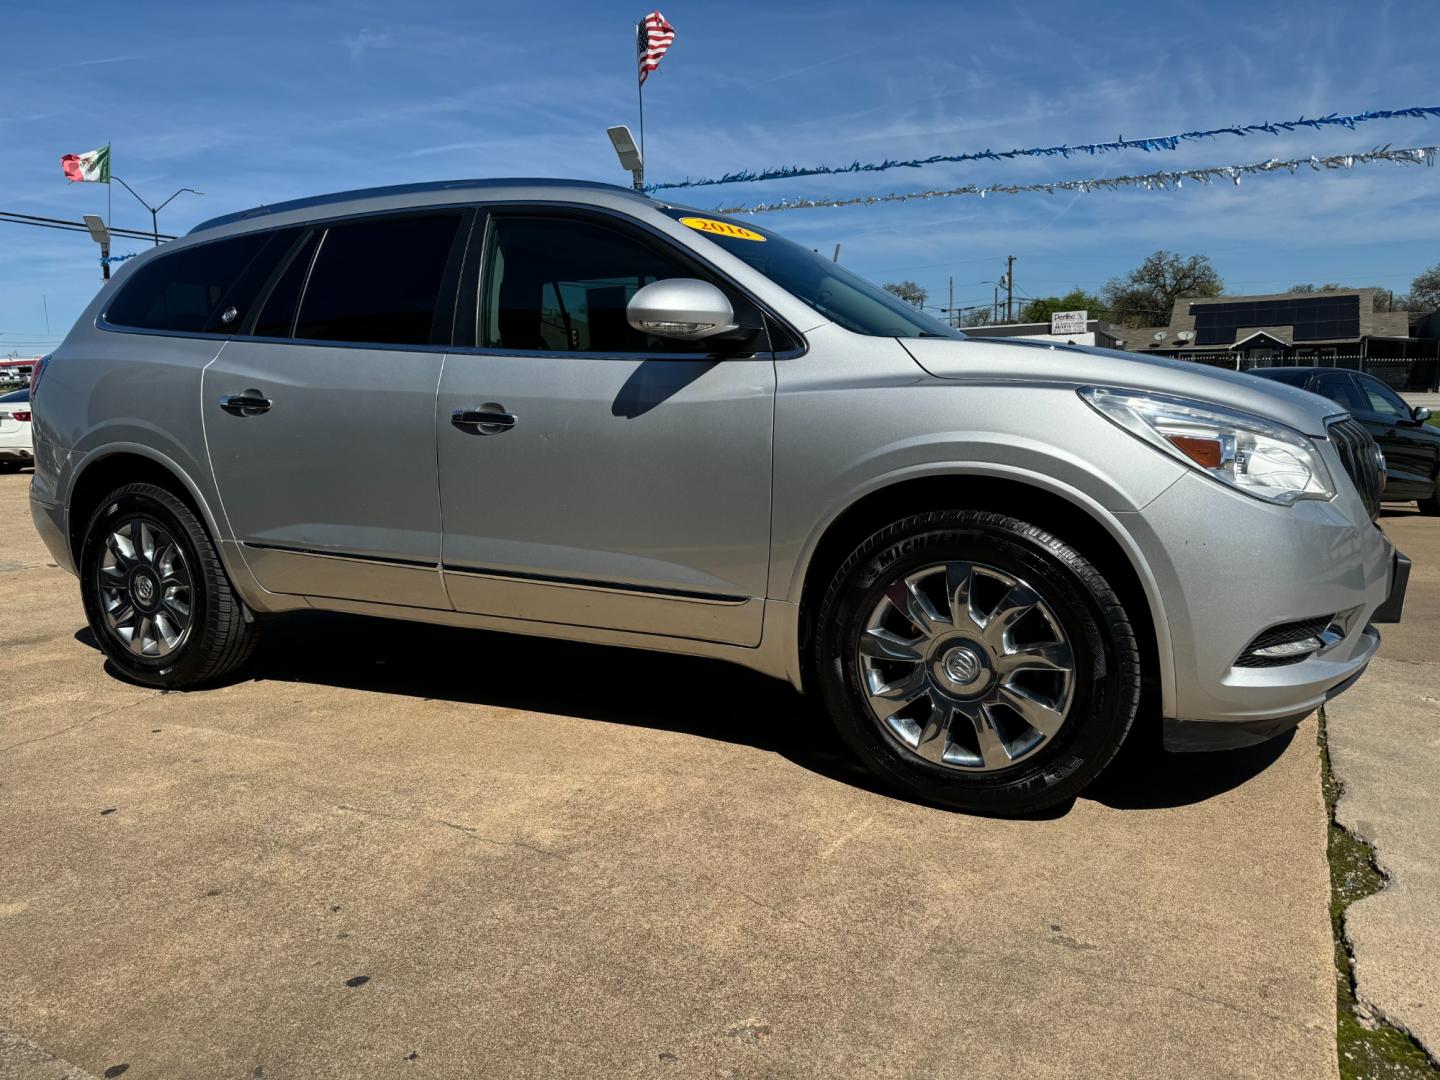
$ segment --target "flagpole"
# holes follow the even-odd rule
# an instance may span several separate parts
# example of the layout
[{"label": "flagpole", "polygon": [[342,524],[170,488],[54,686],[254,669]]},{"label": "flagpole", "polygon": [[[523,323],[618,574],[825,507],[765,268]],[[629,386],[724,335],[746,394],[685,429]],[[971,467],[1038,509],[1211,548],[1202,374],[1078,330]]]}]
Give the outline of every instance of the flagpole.
[{"label": "flagpole", "polygon": [[643,100],[643,87],[645,70],[644,63],[645,58],[644,19],[636,23],[637,52],[639,59],[637,66],[637,95],[639,106],[639,122],[640,144],[642,167],[644,162],[645,134]]}]

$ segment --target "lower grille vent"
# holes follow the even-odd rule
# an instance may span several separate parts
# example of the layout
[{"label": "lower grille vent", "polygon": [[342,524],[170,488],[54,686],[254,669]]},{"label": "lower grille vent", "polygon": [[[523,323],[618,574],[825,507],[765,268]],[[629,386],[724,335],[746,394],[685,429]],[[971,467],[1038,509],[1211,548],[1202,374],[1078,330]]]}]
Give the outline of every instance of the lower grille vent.
[{"label": "lower grille vent", "polygon": [[1267,629],[1255,637],[1235,663],[1236,667],[1257,668],[1284,666],[1301,662],[1331,642],[1323,636],[1335,617],[1331,615],[1282,624]]}]

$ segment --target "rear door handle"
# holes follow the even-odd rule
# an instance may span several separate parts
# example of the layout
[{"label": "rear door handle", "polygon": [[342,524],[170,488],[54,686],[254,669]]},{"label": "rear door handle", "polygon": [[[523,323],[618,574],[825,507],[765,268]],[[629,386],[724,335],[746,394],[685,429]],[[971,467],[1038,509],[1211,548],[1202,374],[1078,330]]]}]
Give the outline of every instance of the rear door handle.
[{"label": "rear door handle", "polygon": [[220,407],[233,415],[244,417],[261,414],[272,408],[272,401],[264,396],[259,390],[249,389],[239,394],[223,395],[219,400]]},{"label": "rear door handle", "polygon": [[515,415],[504,410],[503,406],[490,402],[478,409],[457,409],[452,412],[451,422],[454,426],[464,429],[474,428],[483,434],[495,434],[511,429],[516,425],[518,419]]}]

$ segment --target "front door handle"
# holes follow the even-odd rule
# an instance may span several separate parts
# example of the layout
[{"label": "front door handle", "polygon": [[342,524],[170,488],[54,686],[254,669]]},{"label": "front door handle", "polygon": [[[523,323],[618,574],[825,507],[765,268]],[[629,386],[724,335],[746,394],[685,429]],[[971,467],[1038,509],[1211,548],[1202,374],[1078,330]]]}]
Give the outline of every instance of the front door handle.
[{"label": "front door handle", "polygon": [[248,389],[239,394],[223,395],[219,400],[220,407],[233,415],[244,417],[261,414],[268,411],[272,406],[272,401],[264,396],[259,390]]},{"label": "front door handle", "polygon": [[506,411],[501,404],[487,403],[478,409],[457,409],[452,412],[451,423],[457,427],[464,429],[475,429],[484,434],[496,434],[513,428],[517,422],[517,416]]}]

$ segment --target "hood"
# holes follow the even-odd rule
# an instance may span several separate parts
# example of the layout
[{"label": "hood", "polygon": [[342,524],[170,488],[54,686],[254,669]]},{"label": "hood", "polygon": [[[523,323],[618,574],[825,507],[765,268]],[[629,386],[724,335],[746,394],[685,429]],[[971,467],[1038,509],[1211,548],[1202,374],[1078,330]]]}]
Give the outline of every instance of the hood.
[{"label": "hood", "polygon": [[1325,436],[1325,420],[1344,413],[1342,408],[1326,398],[1273,381],[1193,362],[1099,348],[1012,339],[979,339],[905,338],[900,342],[923,369],[940,378],[993,383],[1035,382],[1101,386],[1153,392],[1199,400],[1276,421],[1311,436]]}]

